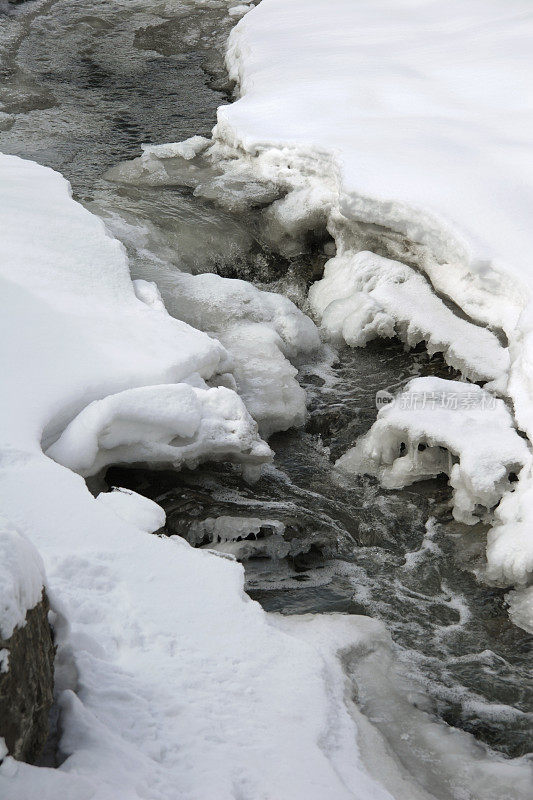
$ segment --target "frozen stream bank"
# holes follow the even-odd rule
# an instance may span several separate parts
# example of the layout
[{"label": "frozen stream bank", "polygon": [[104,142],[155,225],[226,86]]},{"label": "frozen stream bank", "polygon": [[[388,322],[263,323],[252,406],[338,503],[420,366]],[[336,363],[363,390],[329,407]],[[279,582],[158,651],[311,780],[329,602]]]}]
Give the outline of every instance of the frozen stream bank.
[{"label": "frozen stream bank", "polygon": [[[306,390],[310,414],[305,431],[276,434],[270,441],[277,458],[261,480],[250,488],[231,467],[206,467],[177,474],[111,469],[109,483],[130,487],[159,501],[168,512],[167,533],[185,535],[199,545],[213,543],[213,518],[244,519],[243,539],[260,544],[253,556],[264,556],[260,540],[278,533],[270,553],[275,559],[251,558],[247,564],[248,591],[268,609],[291,613],[339,611],[377,616],[389,625],[404,673],[420,682],[431,700],[416,697],[416,703],[509,756],[519,756],[529,750],[528,635],[508,623],[503,600],[504,590],[478,585],[464,566],[474,567],[483,560],[483,523],[469,530],[451,519],[445,485],[434,482],[408,491],[384,492],[366,478],[345,482],[332,473],[332,464],[375,419],[375,391],[396,386],[415,374],[451,375],[440,359],[407,354],[394,342],[357,350],[340,349],[339,360],[301,357],[300,381]],[[100,213],[128,247],[134,277],[164,278],[169,267],[194,273],[213,272],[234,277],[259,278],[260,285],[285,291],[300,303],[306,285],[320,275],[332,240],[322,233],[306,242],[302,252],[280,254],[262,236],[256,212],[222,210],[177,185],[114,184],[101,179],[104,171],[138,154],[142,142],[178,141],[194,134],[208,135],[225,88],[219,51],[233,21],[223,4],[160,6],[156,13],[145,3],[58,2],[42,4],[42,12],[25,28],[26,8],[12,10],[10,23],[19,33],[6,43],[5,79],[0,94],[4,107],[0,148],[58,169],[72,182],[75,196]],[[395,726],[404,706],[381,708],[370,675],[360,675],[362,709],[374,723],[382,719],[396,749]],[[421,764],[400,753],[405,766],[416,773]],[[439,796],[456,796],[444,777]],[[248,519],[266,522],[262,527],[245,530]],[[431,791],[431,776],[419,779]]]}]

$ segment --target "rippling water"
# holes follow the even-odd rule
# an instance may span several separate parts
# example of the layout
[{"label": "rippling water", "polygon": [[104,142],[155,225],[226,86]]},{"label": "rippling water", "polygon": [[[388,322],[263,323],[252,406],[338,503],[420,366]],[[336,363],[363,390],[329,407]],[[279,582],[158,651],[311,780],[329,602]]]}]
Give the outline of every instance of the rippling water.
[{"label": "rippling water", "polygon": [[[340,477],[331,464],[375,419],[375,392],[419,374],[448,374],[439,358],[428,360],[424,353],[406,353],[396,341],[323,357],[300,367],[300,378],[308,393],[310,414],[306,429],[272,437],[276,460],[256,485],[246,485],[236,467],[216,465],[179,473],[113,468],[106,477],[111,485],[128,486],[158,500],[168,512],[167,533],[189,536],[194,524],[213,516],[251,517],[284,523],[287,558],[251,558],[246,565],[247,591],[267,609],[290,614],[335,611],[372,615],[387,622],[403,670],[423,684],[436,715],[510,756],[520,755],[530,748],[531,685],[527,673],[532,638],[508,622],[502,590],[478,584],[471,571],[482,561],[485,530],[455,524],[449,512],[449,492],[444,482],[431,481],[401,492],[383,492],[372,479]],[[174,141],[211,130],[217,106],[229,98],[220,51],[233,21],[217,3],[150,3],[145,0],[48,0],[15,7],[2,6],[0,148],[58,169],[72,182],[75,196],[102,214],[128,245],[134,271],[145,261],[163,260],[187,271],[215,270],[227,275],[258,276],[264,285],[277,279],[281,270],[298,268],[265,252],[249,219],[221,211],[179,189],[117,187],[101,179],[106,169],[140,153],[140,143]],[[267,526],[257,534],[259,540],[273,533]],[[134,234],[144,231],[141,248]]]}]

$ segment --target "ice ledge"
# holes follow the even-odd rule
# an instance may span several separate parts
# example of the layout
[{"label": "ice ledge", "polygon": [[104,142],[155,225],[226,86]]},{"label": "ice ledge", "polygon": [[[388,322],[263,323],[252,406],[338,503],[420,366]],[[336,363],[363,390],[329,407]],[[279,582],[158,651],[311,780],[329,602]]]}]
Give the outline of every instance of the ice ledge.
[{"label": "ice ledge", "polygon": [[386,488],[400,488],[417,481],[446,474],[453,489],[453,516],[460,521],[473,525],[488,514],[512,488],[531,464],[531,455],[527,443],[515,431],[512,416],[504,403],[476,385],[430,377],[412,379],[392,402],[381,409],[373,426],[335,465],[345,473],[375,475]]}]

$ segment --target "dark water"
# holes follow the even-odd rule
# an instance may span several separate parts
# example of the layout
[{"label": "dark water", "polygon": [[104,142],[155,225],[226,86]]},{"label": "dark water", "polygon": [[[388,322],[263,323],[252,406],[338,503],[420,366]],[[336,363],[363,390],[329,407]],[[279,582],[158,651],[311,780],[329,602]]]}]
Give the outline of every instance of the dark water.
[{"label": "dark water", "polygon": [[[235,466],[211,465],[178,473],[115,468],[108,472],[108,483],[132,488],[158,500],[168,513],[167,533],[189,536],[192,526],[205,519],[225,516],[266,520],[264,525],[252,538],[272,554],[283,544],[285,558],[255,557],[246,562],[247,591],[267,609],[289,613],[341,611],[376,616],[388,624],[402,668],[422,683],[437,715],[511,757],[530,750],[532,691],[527,672],[532,638],[508,622],[502,590],[478,584],[471,571],[482,561],[485,530],[455,524],[449,512],[447,484],[435,480],[401,492],[384,492],[369,478],[341,478],[332,463],[375,419],[375,392],[419,374],[447,374],[442,362],[419,353],[407,354],[397,342],[386,342],[360,350],[342,350],[334,363],[301,364],[300,378],[308,393],[309,417],[306,429],[273,436],[275,463],[253,487],[245,483]],[[75,196],[103,214],[115,231],[122,231],[134,266],[146,259],[197,272],[215,269],[225,275],[258,276],[262,284],[274,283],[283,271],[317,256],[306,252],[289,264],[265,251],[247,217],[222,211],[180,189],[119,187],[102,180],[103,172],[120,161],[139,155],[142,142],[176,141],[195,134],[208,135],[215,118],[215,109],[229,97],[220,51],[233,21],[218,3],[199,8],[192,3],[173,4],[171,10],[145,0],[47,0],[16,7],[0,6],[3,15],[0,38],[2,58],[0,148],[60,170],[72,183]],[[283,536],[274,537],[272,520],[284,524]],[[142,246],[136,245],[135,231],[143,229]]]}]

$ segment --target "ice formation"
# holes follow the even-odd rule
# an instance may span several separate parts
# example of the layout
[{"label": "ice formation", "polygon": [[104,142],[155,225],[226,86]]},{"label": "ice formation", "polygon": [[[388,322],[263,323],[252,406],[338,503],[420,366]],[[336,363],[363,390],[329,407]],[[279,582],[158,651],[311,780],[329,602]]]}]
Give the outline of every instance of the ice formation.
[{"label": "ice formation", "polygon": [[[146,259],[141,265],[142,277],[134,281],[138,297],[151,305],[158,304],[159,290],[169,314],[204,331],[222,343],[231,360],[229,385],[237,389],[252,417],[257,421],[262,436],[304,424],[306,412],[305,393],[296,379],[297,371],[292,362],[301,354],[308,353],[320,347],[320,337],[315,324],[288,299],[282,295],[261,290],[242,280],[224,278],[214,274],[192,275],[181,271],[172,263],[152,263]],[[139,161],[151,163],[177,159],[175,149],[170,146],[150,146]],[[122,236],[126,233],[123,223],[115,223],[115,231]],[[148,287],[157,280],[157,293]],[[125,164],[122,169],[132,169],[131,164]],[[136,239],[143,233],[135,232]]]},{"label": "ice formation", "polygon": [[248,517],[236,517],[224,515],[216,518],[210,517],[198,522],[193,522],[187,532],[188,541],[192,544],[201,545],[215,551],[229,554],[242,561],[252,557],[262,556],[277,559],[285,558],[291,551],[291,545],[282,537],[286,527],[281,521],[262,518]]},{"label": "ice formation", "polygon": [[459,317],[438,297],[425,277],[407,265],[364,251],[354,252],[346,251],[327,262],[323,279],[312,285],[309,295],[311,307],[327,334],[352,346],[364,346],[375,337],[390,338],[397,336],[412,348],[423,340],[429,353],[441,352],[447,363],[472,380],[492,380],[508,372],[509,356],[494,334]]},{"label": "ice formation", "polygon": [[231,390],[225,387],[213,388],[191,386],[184,383],[134,388],[94,401],[84,408],[65,429],[59,438],[46,452],[54,460],[85,476],[93,475],[109,464],[126,463],[167,464],[176,467],[184,465],[195,467],[203,459],[232,458],[255,466],[271,459],[271,451],[259,437],[254,423],[240,398]]},{"label": "ice formation", "polygon": [[455,518],[468,524],[478,522],[481,512],[493,509],[520,478],[522,470],[527,471],[531,465],[531,455],[526,443],[515,430],[512,417],[504,403],[474,384],[431,377],[412,379],[395,398],[381,409],[373,426],[355,445],[336,462],[337,468],[347,473],[376,475],[386,488],[399,488],[417,481],[446,474],[453,489],[453,513]]}]

